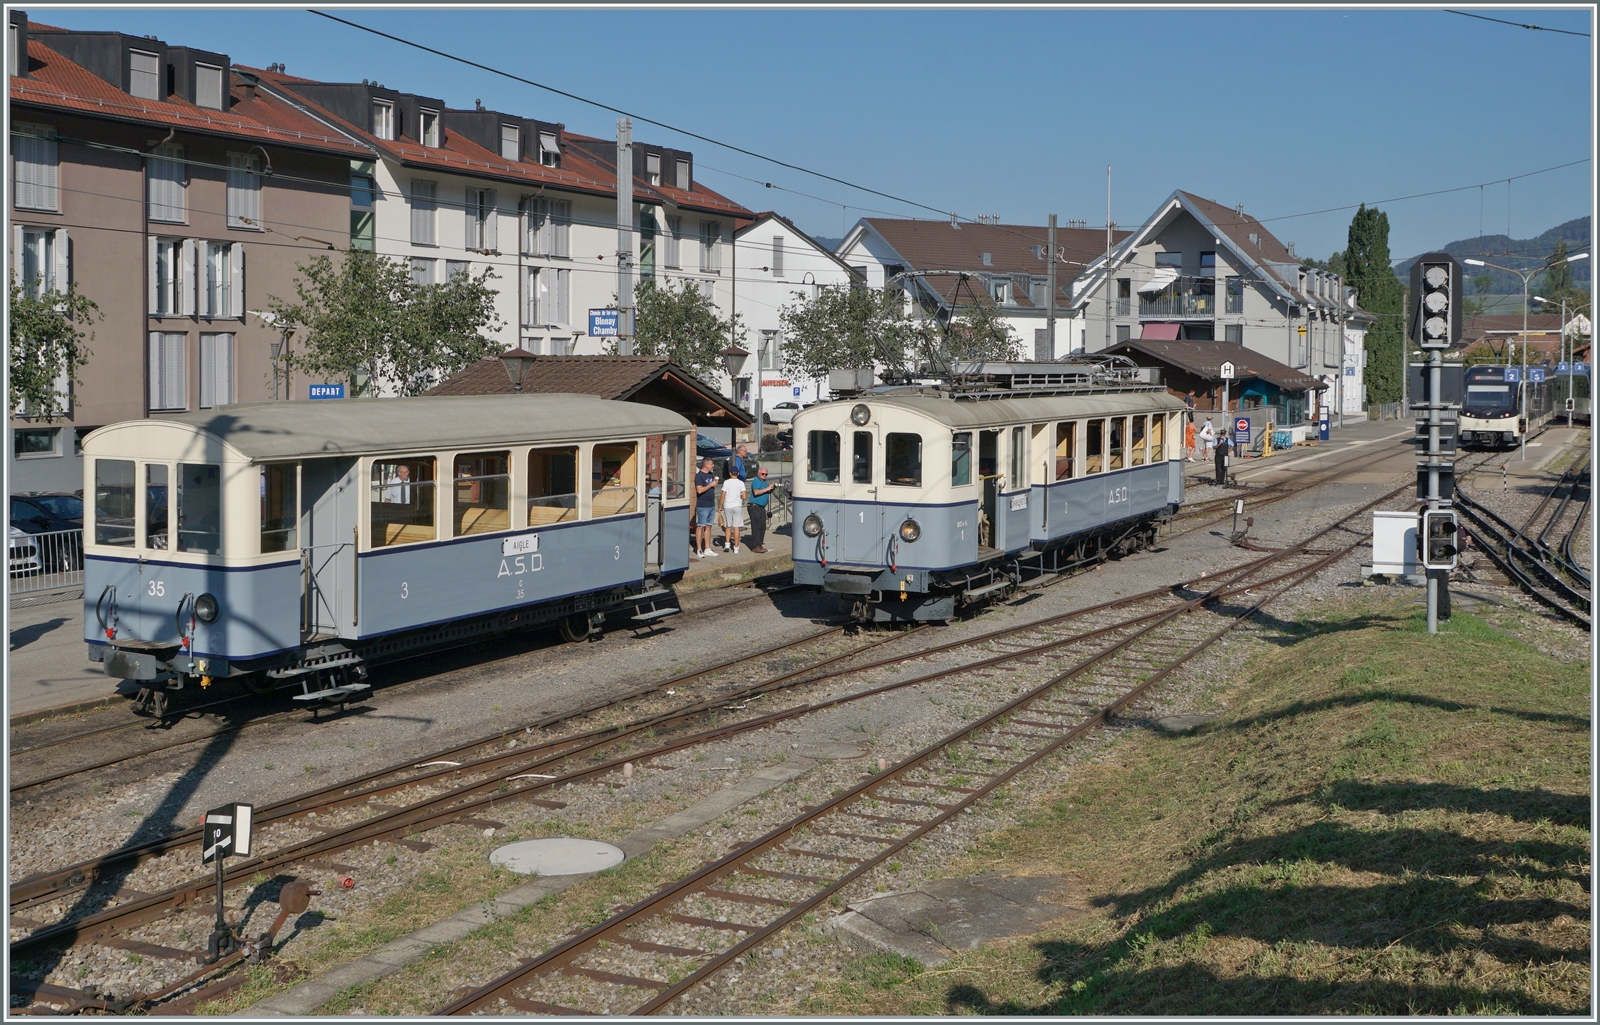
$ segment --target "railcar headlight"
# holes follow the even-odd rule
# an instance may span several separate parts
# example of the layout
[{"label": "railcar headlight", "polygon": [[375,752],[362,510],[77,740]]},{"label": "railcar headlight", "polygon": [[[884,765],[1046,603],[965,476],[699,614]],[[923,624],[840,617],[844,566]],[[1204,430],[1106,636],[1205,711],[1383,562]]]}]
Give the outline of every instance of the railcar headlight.
[{"label": "railcar headlight", "polygon": [[219,605],[216,598],[211,593],[203,593],[196,599],[194,609],[195,615],[201,622],[209,624],[215,622],[219,614]]},{"label": "railcar headlight", "polygon": [[810,513],[803,522],[803,531],[807,537],[817,537],[823,532],[824,526],[822,519],[815,513]]},{"label": "railcar headlight", "polygon": [[859,403],[852,407],[850,415],[851,422],[857,426],[865,426],[871,421],[871,409],[865,403]]},{"label": "railcar headlight", "polygon": [[907,518],[901,525],[899,529],[899,535],[902,540],[909,543],[914,542],[920,537],[921,529],[919,524],[913,518]]}]

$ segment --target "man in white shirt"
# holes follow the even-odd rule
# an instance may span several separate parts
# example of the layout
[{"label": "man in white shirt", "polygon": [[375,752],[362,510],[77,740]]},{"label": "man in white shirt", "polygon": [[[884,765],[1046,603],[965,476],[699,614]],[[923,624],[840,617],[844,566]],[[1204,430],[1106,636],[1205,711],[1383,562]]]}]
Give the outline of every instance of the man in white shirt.
[{"label": "man in white shirt", "polygon": [[1209,416],[1199,431],[1197,436],[1201,446],[1201,459],[1210,459],[1216,439],[1216,431]]}]

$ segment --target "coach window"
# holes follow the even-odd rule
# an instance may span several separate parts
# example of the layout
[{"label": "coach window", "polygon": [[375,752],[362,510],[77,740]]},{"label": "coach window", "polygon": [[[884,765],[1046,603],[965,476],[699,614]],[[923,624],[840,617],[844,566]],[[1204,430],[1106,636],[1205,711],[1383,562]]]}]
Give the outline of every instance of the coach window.
[{"label": "coach window", "polygon": [[260,537],[260,550],[262,554],[297,549],[297,524],[298,514],[297,491],[298,464],[270,464],[260,467],[261,532]]},{"label": "coach window", "polygon": [[148,463],[145,467],[145,548],[165,550],[169,548],[169,468],[166,464]]},{"label": "coach window", "polygon": [[1025,487],[1028,483],[1026,460],[1027,456],[1028,427],[1024,426],[1016,426],[1011,429],[1009,479],[1006,483],[1012,488]]},{"label": "coach window", "polygon": [[840,483],[840,438],[838,432],[828,431],[809,431],[808,435],[807,448],[807,478],[809,482]]},{"label": "coach window", "polygon": [[684,498],[687,492],[685,480],[684,459],[686,448],[685,437],[681,435],[670,435],[665,438],[664,465],[663,469],[665,482],[664,495],[667,500]]},{"label": "coach window", "polygon": [[1125,445],[1127,437],[1126,417],[1112,417],[1110,421],[1109,433],[1107,447],[1107,470],[1113,470],[1122,469],[1125,465]]},{"label": "coach window", "polygon": [[214,555],[220,554],[221,534],[220,508],[221,482],[220,466],[212,464],[180,464],[177,497],[177,550]]},{"label": "coach window", "polygon": [[1153,414],[1150,419],[1149,458],[1151,464],[1165,461],[1164,446],[1165,429],[1167,416],[1163,414]]},{"label": "coach window", "polygon": [[1056,424],[1055,445],[1055,477],[1057,481],[1069,479],[1074,476],[1074,463],[1076,447],[1076,421],[1068,421]]},{"label": "coach window", "polygon": [[529,451],[528,474],[528,526],[533,527],[577,519],[576,470],[577,450],[575,446],[554,448],[536,448]]},{"label": "coach window", "polygon": [[372,469],[370,506],[371,514],[371,543],[374,548],[436,539],[435,516],[435,457],[416,456],[373,460]]},{"label": "coach window", "polygon": [[970,432],[959,432],[952,435],[952,486],[971,485],[972,454],[971,449],[972,436]]},{"label": "coach window", "polygon": [[922,482],[922,440],[920,434],[908,433],[891,433],[886,435],[886,451],[885,460],[887,484],[920,487]]},{"label": "coach window", "polygon": [[135,463],[130,460],[96,459],[95,464],[94,521],[94,539],[96,544],[126,547],[135,546]]},{"label": "coach window", "polygon": [[857,431],[853,433],[852,450],[852,482],[860,484],[871,484],[873,469],[872,465],[874,436],[871,431]]},{"label": "coach window", "polygon": [[1086,449],[1086,459],[1085,474],[1093,474],[1103,472],[1105,468],[1104,445],[1105,419],[1092,419],[1087,422]]},{"label": "coach window", "polygon": [[1146,416],[1139,415],[1131,418],[1131,454],[1130,465],[1137,466],[1145,464],[1147,455]]},{"label": "coach window", "polygon": [[633,512],[638,509],[637,496],[638,473],[637,460],[638,445],[634,443],[620,444],[596,444],[592,451],[592,491],[591,516],[595,518]]},{"label": "coach window", "polygon": [[510,526],[509,500],[510,496],[509,452],[457,454],[454,461],[453,490],[453,524],[455,537],[508,530]]}]

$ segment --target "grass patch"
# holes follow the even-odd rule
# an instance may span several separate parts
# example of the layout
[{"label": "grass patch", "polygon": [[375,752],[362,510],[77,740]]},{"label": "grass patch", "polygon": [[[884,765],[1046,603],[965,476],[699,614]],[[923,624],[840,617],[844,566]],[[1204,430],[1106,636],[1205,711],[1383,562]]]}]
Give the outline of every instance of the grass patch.
[{"label": "grass patch", "polygon": [[1075,911],[1046,933],[961,955],[937,969],[899,978],[862,960],[849,976],[820,986],[806,1009],[817,1014],[1133,1014],[1206,1015],[1589,1013],[1590,666],[1545,655],[1518,640],[1511,619],[1497,627],[1462,611],[1429,638],[1421,610],[1408,600],[1355,595],[1322,603],[1319,620],[1275,624],[1240,679],[1217,694],[1229,711],[1183,734],[1127,734],[1103,759],[1076,767],[1061,787],[1021,811],[1018,825],[989,835],[953,873],[1024,870],[1066,876]]}]

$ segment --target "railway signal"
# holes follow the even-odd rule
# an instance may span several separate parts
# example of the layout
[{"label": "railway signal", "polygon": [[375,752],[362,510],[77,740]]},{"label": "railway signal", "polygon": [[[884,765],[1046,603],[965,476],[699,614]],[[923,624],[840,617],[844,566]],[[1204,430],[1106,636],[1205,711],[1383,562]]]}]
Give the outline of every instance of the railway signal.
[{"label": "railway signal", "polygon": [[1447,406],[1442,396],[1443,352],[1459,342],[1462,329],[1462,265],[1446,252],[1433,252],[1417,258],[1410,271],[1411,299],[1409,334],[1412,341],[1427,353],[1425,420],[1418,421],[1418,449],[1425,448],[1426,462],[1418,465],[1418,498],[1427,504],[1419,513],[1418,534],[1427,580],[1429,634],[1437,633],[1440,618],[1449,619],[1448,572],[1456,566],[1456,520],[1452,505],[1454,464],[1444,462],[1450,432],[1444,417]]},{"label": "railway signal", "polygon": [[1423,526],[1419,539],[1422,549],[1422,561],[1425,569],[1446,571],[1456,568],[1458,557],[1457,541],[1459,526],[1456,512],[1452,509],[1425,511],[1422,517]]},{"label": "railway signal", "polygon": [[208,939],[205,963],[212,963],[234,952],[239,947],[239,940],[226,921],[224,898],[225,859],[230,856],[249,856],[252,845],[253,804],[232,803],[206,812],[202,820],[202,864],[214,864],[216,869],[215,896],[216,919],[214,928]]}]

